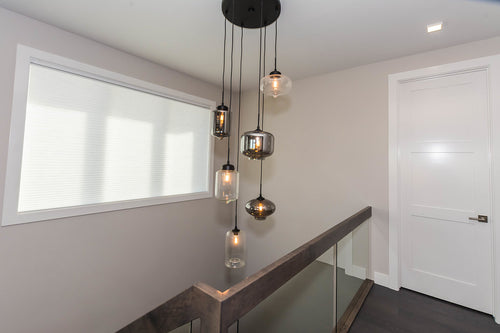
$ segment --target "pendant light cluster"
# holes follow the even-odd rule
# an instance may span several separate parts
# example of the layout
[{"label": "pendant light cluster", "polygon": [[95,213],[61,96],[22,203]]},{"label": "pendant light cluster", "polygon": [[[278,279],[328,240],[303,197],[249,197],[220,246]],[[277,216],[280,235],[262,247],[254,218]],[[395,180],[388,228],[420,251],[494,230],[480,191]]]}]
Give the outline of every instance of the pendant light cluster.
[{"label": "pendant light cluster", "polygon": [[239,153],[237,157],[236,168],[230,163],[230,130],[234,37],[234,25],[241,27],[239,82],[238,129],[238,138],[240,134],[241,96],[241,80],[243,49],[243,37],[244,29],[260,29],[259,52],[257,125],[255,130],[244,133],[238,142],[238,150],[251,160],[260,160],[260,191],[258,197],[247,202],[244,209],[258,221],[262,221],[275,212],[277,206],[271,201],[262,196],[263,160],[274,153],[274,137],[271,133],[264,131],[264,95],[276,98],[287,93],[291,90],[291,80],[277,70],[277,23],[275,24],[274,61],[274,70],[268,75],[262,78],[262,73],[265,69],[266,38],[267,26],[277,21],[281,11],[281,4],[279,0],[222,0],[222,11],[226,19],[232,24],[231,33],[230,78],[230,98],[229,107],[224,105],[226,42],[226,20],[224,24],[224,49],[222,79],[222,102],[213,112],[213,135],[219,139],[228,138],[228,148],[227,163],[216,173],[215,190],[215,197],[228,203],[235,201],[235,223],[234,228],[226,233],[225,254],[225,265],[230,268],[239,268],[245,266],[246,246],[245,233],[239,229],[237,223],[238,218],[239,168]]}]

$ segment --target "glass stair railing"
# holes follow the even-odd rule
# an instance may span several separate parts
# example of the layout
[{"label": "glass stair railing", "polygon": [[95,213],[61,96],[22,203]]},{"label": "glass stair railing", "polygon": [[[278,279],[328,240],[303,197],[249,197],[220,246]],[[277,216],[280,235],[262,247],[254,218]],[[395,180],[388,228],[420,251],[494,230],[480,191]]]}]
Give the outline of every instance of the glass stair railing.
[{"label": "glass stair railing", "polygon": [[369,224],[363,222],[371,218],[371,207],[366,207],[275,262],[223,292],[202,283],[198,283],[120,330],[119,333],[144,333],[163,332],[186,333],[190,332],[213,333],[298,333],[311,332],[316,333],[347,332],[374,282],[366,278],[369,270]]}]

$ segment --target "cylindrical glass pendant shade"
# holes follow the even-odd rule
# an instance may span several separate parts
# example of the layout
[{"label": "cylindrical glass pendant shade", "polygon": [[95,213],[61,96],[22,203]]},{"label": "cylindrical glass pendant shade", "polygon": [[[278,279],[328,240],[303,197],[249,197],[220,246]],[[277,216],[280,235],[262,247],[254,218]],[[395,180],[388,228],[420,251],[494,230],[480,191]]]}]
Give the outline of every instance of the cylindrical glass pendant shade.
[{"label": "cylindrical glass pendant shade", "polygon": [[291,79],[274,69],[270,74],[266,76],[261,79],[260,88],[263,94],[267,96],[271,96],[275,98],[281,95],[287,94],[291,91],[292,83]]},{"label": "cylindrical glass pendant shade", "polygon": [[236,228],[226,233],[225,246],[225,265],[229,268],[240,268],[245,266],[246,256],[246,240],[245,233],[240,230]]},{"label": "cylindrical glass pendant shade", "polygon": [[276,208],[275,204],[271,201],[266,199],[260,196],[258,198],[248,201],[245,206],[246,211],[251,215],[257,220],[264,220],[275,212]]},{"label": "cylindrical glass pendant shade", "polygon": [[254,131],[245,132],[241,139],[240,145],[241,153],[246,156],[250,159],[255,160],[262,160],[269,156],[273,155],[274,149],[274,137],[271,133],[267,132],[258,129]]},{"label": "cylindrical glass pendant shade", "polygon": [[229,164],[224,164],[221,170],[216,171],[215,188],[215,197],[219,200],[223,200],[227,203],[238,199],[239,189],[239,173],[235,170],[233,165]]},{"label": "cylindrical glass pendant shade", "polygon": [[212,135],[220,139],[224,138],[229,136],[230,132],[230,112],[227,106],[221,103],[213,112],[213,124]]}]

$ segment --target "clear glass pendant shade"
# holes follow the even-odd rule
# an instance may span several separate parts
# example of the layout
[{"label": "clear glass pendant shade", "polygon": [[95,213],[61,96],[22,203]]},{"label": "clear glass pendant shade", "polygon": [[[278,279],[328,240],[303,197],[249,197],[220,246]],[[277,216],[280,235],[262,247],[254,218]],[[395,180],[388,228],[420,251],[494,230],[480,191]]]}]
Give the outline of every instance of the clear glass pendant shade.
[{"label": "clear glass pendant shade", "polygon": [[225,265],[229,268],[240,268],[245,266],[246,254],[246,240],[245,233],[240,230],[236,228],[226,233],[225,246]]},{"label": "clear glass pendant shade", "polygon": [[230,132],[230,112],[227,106],[220,104],[213,112],[213,122],[212,135],[220,139],[224,138],[229,136]]},{"label": "clear glass pendant shade", "polygon": [[252,160],[262,160],[269,156],[273,155],[274,149],[274,137],[271,133],[267,132],[258,129],[254,131],[245,132],[241,138],[240,147],[241,153],[247,157]]},{"label": "clear glass pendant shade", "polygon": [[215,186],[215,196],[218,200],[222,200],[228,203],[238,199],[239,189],[239,173],[235,170],[233,165],[229,164],[225,164],[221,170],[216,171]]},{"label": "clear glass pendant shade", "polygon": [[292,83],[291,79],[275,70],[268,75],[262,78],[260,85],[260,89],[263,94],[267,96],[271,96],[275,98],[279,96],[287,94],[291,91]]},{"label": "clear glass pendant shade", "polygon": [[245,206],[246,211],[251,215],[257,220],[264,220],[275,212],[276,208],[275,204],[271,201],[266,199],[260,196],[258,198],[248,201]]}]

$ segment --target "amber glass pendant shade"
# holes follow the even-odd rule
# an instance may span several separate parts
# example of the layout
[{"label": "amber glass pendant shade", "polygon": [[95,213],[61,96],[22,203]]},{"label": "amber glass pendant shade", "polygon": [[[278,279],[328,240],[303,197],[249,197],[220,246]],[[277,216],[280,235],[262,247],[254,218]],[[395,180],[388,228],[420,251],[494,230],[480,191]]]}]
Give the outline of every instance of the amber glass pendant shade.
[{"label": "amber glass pendant shade", "polygon": [[241,139],[240,145],[241,153],[247,157],[252,160],[262,160],[272,155],[274,151],[274,137],[271,133],[267,132],[258,129],[254,131],[245,132]]},{"label": "amber glass pendant shade", "polygon": [[258,197],[258,198],[248,201],[245,206],[246,211],[251,215],[257,220],[264,220],[275,212],[276,208],[275,204],[272,201],[268,200],[261,196]]},{"label": "amber glass pendant shade", "polygon": [[227,106],[220,104],[213,112],[213,122],[212,135],[220,139],[224,138],[229,136],[230,132],[230,112]]},{"label": "amber glass pendant shade", "polygon": [[290,78],[282,74],[278,71],[274,70],[268,75],[262,78],[260,85],[260,89],[263,94],[267,96],[271,96],[275,98],[279,96],[288,94],[291,90],[292,86],[292,82]]},{"label": "amber glass pendant shade", "polygon": [[231,230],[226,233],[225,248],[225,266],[229,268],[240,268],[244,266],[246,261],[246,237],[244,232],[240,230],[235,227],[235,229]]}]

